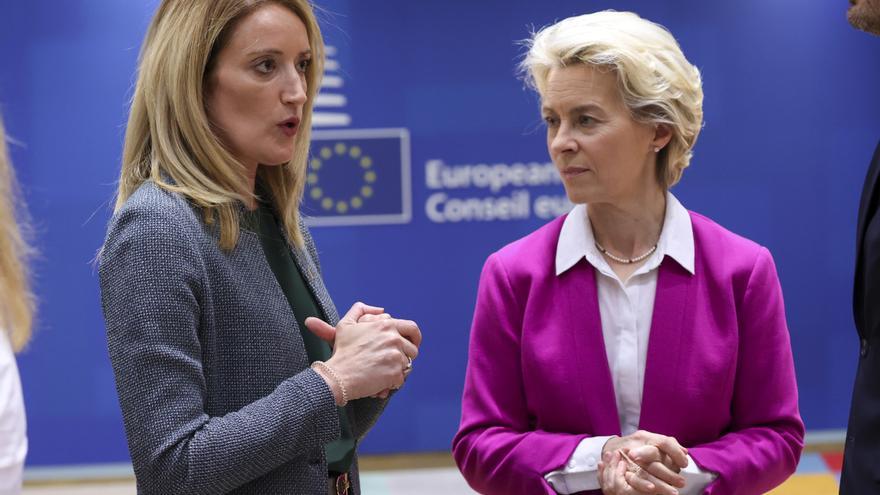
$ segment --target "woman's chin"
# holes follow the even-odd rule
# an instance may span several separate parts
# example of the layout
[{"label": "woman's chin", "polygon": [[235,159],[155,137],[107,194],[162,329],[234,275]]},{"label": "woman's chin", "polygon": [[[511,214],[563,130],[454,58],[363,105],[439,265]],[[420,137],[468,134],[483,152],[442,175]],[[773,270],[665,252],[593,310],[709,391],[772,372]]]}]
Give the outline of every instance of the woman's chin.
[{"label": "woman's chin", "polygon": [[282,166],[288,163],[292,159],[292,155],[288,156],[283,156],[273,157],[260,163],[262,165],[268,167],[273,167]]},{"label": "woman's chin", "polygon": [[593,202],[596,196],[596,195],[586,191],[578,190],[566,189],[566,194],[570,202],[574,204],[587,204]]}]

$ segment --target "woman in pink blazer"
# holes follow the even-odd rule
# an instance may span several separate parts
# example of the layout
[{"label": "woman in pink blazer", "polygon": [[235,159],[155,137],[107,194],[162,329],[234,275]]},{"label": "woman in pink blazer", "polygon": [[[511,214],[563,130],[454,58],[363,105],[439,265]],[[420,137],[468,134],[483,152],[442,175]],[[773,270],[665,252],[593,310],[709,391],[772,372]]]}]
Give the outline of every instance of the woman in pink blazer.
[{"label": "woman in pink blazer", "polygon": [[780,285],[769,250],[685,209],[669,191],[687,167],[702,124],[702,92],[699,71],[687,61],[670,32],[629,12],[602,12],[566,19],[535,34],[522,67],[540,96],[549,150],[575,209],[488,257],[482,274],[472,330],[460,428],[452,444],[456,462],[471,486],[480,493],[505,495],[598,492],[609,494],[761,494],[782,483],[796,468],[802,448],[804,428],[798,412],[796,383]]}]

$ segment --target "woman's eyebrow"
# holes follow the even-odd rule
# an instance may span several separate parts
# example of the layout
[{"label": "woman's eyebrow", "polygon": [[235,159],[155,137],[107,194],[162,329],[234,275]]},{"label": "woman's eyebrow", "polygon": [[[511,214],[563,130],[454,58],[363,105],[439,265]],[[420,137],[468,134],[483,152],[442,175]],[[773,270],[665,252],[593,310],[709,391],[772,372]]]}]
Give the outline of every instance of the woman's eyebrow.
[{"label": "woman's eyebrow", "polygon": [[[274,48],[267,48],[255,50],[248,52],[247,56],[264,55],[268,54],[277,55],[282,55],[284,52],[281,50]],[[311,56],[311,49],[307,49],[299,53],[299,57],[306,56]]]}]

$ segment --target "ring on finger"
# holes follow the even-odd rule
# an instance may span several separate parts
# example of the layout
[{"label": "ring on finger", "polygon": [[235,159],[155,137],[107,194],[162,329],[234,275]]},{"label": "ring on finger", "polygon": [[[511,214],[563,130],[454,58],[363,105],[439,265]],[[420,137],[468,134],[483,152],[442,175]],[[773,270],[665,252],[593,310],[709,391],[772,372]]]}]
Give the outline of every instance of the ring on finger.
[{"label": "ring on finger", "polygon": [[636,476],[640,475],[643,470],[641,466],[637,463],[625,452],[621,450],[620,453],[623,458],[626,462],[627,466],[627,470],[631,472]]}]

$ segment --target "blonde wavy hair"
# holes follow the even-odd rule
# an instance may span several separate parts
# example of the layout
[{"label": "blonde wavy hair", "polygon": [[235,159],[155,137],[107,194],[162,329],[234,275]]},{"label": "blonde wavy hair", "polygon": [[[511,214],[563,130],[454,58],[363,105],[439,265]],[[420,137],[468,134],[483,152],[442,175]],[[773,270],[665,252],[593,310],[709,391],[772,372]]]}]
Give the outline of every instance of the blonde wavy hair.
[{"label": "blonde wavy hair", "polygon": [[303,241],[299,228],[299,208],[305,184],[313,102],[323,73],[324,45],[312,7],[308,0],[163,0],[150,25],[140,53],[139,68],[125,138],[121,173],[115,207],[117,211],[144,181],[151,180],[163,189],[183,195],[193,204],[201,208],[209,225],[219,222],[221,248],[230,250],[237,244],[239,228],[238,205],[256,197],[248,188],[244,166],[226,149],[220,139],[212,130],[205,108],[205,90],[214,62],[240,20],[264,4],[278,4],[291,10],[306,26],[312,58],[306,73],[307,97],[292,159],[281,167],[259,167],[258,180],[267,188],[288,237],[295,245],[302,246]]},{"label": "blonde wavy hair", "polygon": [[8,153],[3,122],[0,117],[0,327],[8,334],[13,350],[19,351],[27,344],[31,336],[35,301],[29,285],[28,259],[32,251],[23,234],[28,224],[24,221],[25,211],[21,202],[14,171]]},{"label": "blonde wavy hair", "polygon": [[527,84],[543,95],[550,70],[580,63],[613,70],[617,76],[620,93],[633,118],[642,123],[667,125],[673,133],[672,139],[658,155],[657,179],[667,189],[678,182],[692,157],[692,152],[703,123],[703,96],[700,72],[685,57],[671,33],[661,25],[646,20],[631,12],[602,11],[568,18],[540,30],[525,42],[528,52],[519,66]]}]

